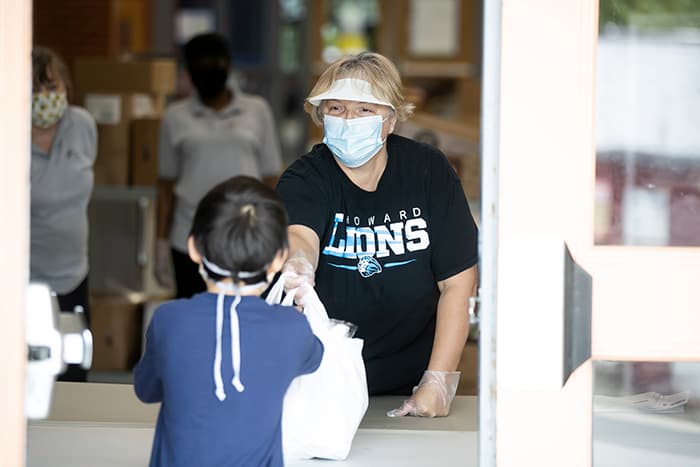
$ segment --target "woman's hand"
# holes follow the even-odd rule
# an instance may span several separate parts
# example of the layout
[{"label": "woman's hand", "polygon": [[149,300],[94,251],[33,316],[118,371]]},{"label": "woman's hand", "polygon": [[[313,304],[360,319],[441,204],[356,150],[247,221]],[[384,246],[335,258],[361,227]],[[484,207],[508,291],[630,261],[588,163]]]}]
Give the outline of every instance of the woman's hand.
[{"label": "woman's hand", "polygon": [[433,371],[427,370],[424,374],[419,383],[414,389],[413,395],[409,399],[404,402],[400,408],[392,410],[386,414],[390,417],[410,416],[429,417],[442,417],[448,415],[452,401],[454,398],[459,380],[460,372],[449,372]]},{"label": "woman's hand", "polygon": [[307,284],[312,287],[314,286],[315,273],[314,268],[303,253],[299,251],[284,264],[282,271],[285,275],[285,290],[289,290],[297,288],[303,284]]},{"label": "woman's hand", "polygon": [[[441,293],[438,305],[436,330],[429,368],[456,369],[469,332],[469,323],[466,305],[475,288],[476,280],[476,265],[437,283]],[[427,370],[424,374],[410,399],[404,402],[400,408],[389,412],[387,416],[403,416],[407,415],[429,417],[447,416],[458,385],[460,372],[454,371],[441,371]]]},{"label": "woman's hand", "polygon": [[294,301],[298,306],[303,308],[305,302],[304,298],[309,290],[313,290],[315,276],[314,269],[303,253],[299,250],[293,257],[288,259],[282,269],[284,281],[284,288],[286,293],[294,293]]},{"label": "woman's hand", "polygon": [[285,280],[285,290],[288,291],[299,287],[303,284],[307,284],[312,287],[315,285],[315,270],[319,255],[320,242],[318,236],[311,228],[301,225],[291,225],[288,229],[290,249],[290,256],[283,267],[282,272],[288,276]]}]

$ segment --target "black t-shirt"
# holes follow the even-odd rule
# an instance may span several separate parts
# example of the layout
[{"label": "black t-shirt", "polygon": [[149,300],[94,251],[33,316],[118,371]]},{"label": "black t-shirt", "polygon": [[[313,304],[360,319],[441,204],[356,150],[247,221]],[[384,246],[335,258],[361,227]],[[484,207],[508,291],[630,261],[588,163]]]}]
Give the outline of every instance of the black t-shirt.
[{"label": "black t-shirt", "polygon": [[281,177],[277,189],[288,210],[290,225],[300,224],[314,229],[320,240],[320,256],[315,278],[317,291],[330,317],[351,322],[358,326],[356,337],[364,339],[364,355],[370,394],[400,393],[416,384],[427,367],[432,348],[439,291],[437,282],[448,278],[476,264],[478,260],[476,228],[458,177],[442,153],[433,147],[391,134],[387,142],[387,166],[374,192],[367,192],[352,183],[342,171],[325,145],[318,145],[291,165]]}]

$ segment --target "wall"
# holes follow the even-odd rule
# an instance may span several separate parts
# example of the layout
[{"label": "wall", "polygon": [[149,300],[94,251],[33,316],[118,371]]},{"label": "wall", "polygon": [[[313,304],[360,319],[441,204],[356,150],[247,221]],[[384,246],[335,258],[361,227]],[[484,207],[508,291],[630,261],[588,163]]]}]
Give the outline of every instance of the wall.
[{"label": "wall", "polygon": [[24,307],[24,292],[28,276],[28,196],[30,120],[29,110],[30,90],[31,2],[12,0],[0,0],[0,55],[3,61],[3,69],[0,75],[0,87],[3,91],[3,103],[0,118],[0,138],[3,142],[3,169],[0,173],[0,218],[5,221],[0,233],[0,241],[3,246],[2,260],[3,266],[0,282],[0,295],[4,298],[0,310],[0,373],[3,381],[0,385],[0,464],[4,467],[24,466],[25,423],[24,418],[24,369],[26,353],[23,313]]},{"label": "wall", "polygon": [[33,27],[33,38],[35,44],[51,47],[64,57],[69,67],[76,56],[93,55],[103,56],[115,54],[117,49],[116,33],[114,26],[110,24],[110,16],[115,4],[110,0],[34,0]]},{"label": "wall", "polygon": [[74,58],[80,56],[109,56],[114,57],[126,54],[138,54],[150,51],[152,33],[150,21],[151,0],[34,0],[33,24],[34,28],[33,36],[35,44],[51,47],[63,56],[70,67]]}]

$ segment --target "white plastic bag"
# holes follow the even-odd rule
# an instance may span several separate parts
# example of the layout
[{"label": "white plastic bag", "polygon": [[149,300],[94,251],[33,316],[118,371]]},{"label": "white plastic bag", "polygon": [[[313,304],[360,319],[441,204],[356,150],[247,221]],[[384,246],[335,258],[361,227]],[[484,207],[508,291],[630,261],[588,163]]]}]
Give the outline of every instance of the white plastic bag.
[{"label": "white plastic bag", "polygon": [[[361,354],[364,341],[348,336],[348,325],[330,320],[316,293],[311,289],[305,294],[303,311],[314,333],[324,345],[324,354],[320,365],[316,372],[298,377],[292,381],[284,400],[282,423],[283,453],[285,460],[317,458],[340,460],[347,458],[356,432],[368,406],[368,395],[365,369]],[[273,286],[266,301],[271,304],[280,303],[284,285],[284,275]],[[282,303],[291,306],[294,296],[294,291],[289,292]]]}]

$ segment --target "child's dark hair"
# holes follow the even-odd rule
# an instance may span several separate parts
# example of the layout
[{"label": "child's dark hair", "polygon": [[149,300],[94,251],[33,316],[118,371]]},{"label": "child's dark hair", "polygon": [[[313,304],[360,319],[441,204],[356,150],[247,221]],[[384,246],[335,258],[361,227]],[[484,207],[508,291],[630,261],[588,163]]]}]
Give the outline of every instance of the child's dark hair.
[{"label": "child's dark hair", "polygon": [[[246,283],[258,282],[264,275],[263,269],[270,264],[279,250],[287,249],[288,244],[287,229],[288,223],[286,211],[278,195],[271,189],[255,178],[244,176],[236,176],[218,185],[208,192],[198,204],[190,233],[199,254],[217,266],[231,272],[234,280]],[[220,280],[224,277],[204,265],[208,275],[215,280]],[[241,272],[262,272],[252,277],[241,277],[237,274]]]}]

